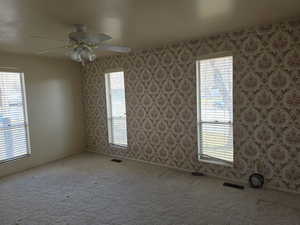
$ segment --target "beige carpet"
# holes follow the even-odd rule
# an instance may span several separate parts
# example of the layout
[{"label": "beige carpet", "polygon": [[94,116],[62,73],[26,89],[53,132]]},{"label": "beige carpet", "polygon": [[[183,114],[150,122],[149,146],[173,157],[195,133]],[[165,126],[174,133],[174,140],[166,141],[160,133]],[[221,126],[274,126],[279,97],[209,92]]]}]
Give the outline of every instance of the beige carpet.
[{"label": "beige carpet", "polygon": [[119,225],[266,225],[300,225],[300,195],[272,191],[247,189],[243,190],[237,190],[222,186],[222,180],[205,177],[194,177],[187,173],[174,170],[126,160],[119,164],[110,161],[110,158],[91,153],[85,153],[79,155],[14,175],[0,179],[0,225]]}]

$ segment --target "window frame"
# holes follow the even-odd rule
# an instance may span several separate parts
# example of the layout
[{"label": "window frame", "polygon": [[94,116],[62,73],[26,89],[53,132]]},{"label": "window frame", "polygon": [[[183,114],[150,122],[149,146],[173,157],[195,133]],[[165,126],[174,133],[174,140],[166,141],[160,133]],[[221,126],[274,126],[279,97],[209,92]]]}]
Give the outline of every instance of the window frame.
[{"label": "window frame", "polygon": [[[234,107],[234,53],[230,51],[224,51],[226,52],[221,52],[204,55],[196,59],[196,91],[197,113],[197,144],[198,148],[197,151],[197,155],[198,161],[203,162],[226,166],[228,167],[232,167],[234,166],[235,158],[235,153],[234,148],[235,150],[234,125],[235,118]],[[206,121],[201,121],[201,81],[200,64],[201,60],[206,60],[218,58],[222,58],[223,57],[232,57],[232,113],[232,121],[230,122],[224,122],[216,121],[212,122]],[[213,124],[218,124],[231,125],[232,129],[232,143],[233,149],[232,147],[233,155],[233,162],[213,157],[208,157],[201,155],[202,150],[203,152],[202,144],[204,144],[200,140],[202,128],[202,123]]]},{"label": "window frame", "polygon": [[25,131],[26,137],[26,154],[9,158],[2,160],[0,160],[0,164],[5,163],[6,163],[19,159],[30,157],[32,153],[31,148],[31,143],[29,127],[28,113],[27,100],[26,88],[25,81],[25,77],[24,72],[21,72],[17,70],[11,69],[12,70],[8,69],[2,70],[0,66],[0,74],[1,72],[6,73],[15,73],[19,74],[20,78],[21,91],[22,97],[23,108],[24,124]]},{"label": "window frame", "polygon": [[117,68],[119,69],[114,69],[105,71],[104,75],[105,83],[106,102],[107,118],[107,124],[108,138],[108,142],[109,146],[116,148],[125,149],[128,147],[128,137],[127,118],[126,101],[126,97],[125,98],[125,113],[126,129],[126,133],[127,141],[126,139],[127,144],[119,144],[113,143],[113,133],[112,126],[113,128],[112,111],[111,91],[111,85],[109,77],[111,73],[123,72],[124,84],[124,92],[125,96],[126,96],[126,92],[125,81],[125,73],[123,69],[121,68]]}]

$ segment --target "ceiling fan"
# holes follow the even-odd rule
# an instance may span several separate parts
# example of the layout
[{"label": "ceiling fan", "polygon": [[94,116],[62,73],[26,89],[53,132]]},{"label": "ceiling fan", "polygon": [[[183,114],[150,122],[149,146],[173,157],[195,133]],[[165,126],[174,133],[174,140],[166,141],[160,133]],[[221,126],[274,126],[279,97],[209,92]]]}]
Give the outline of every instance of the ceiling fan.
[{"label": "ceiling fan", "polygon": [[[87,27],[82,24],[74,24],[74,31],[68,34],[68,44],[61,46],[53,48],[42,50],[36,54],[43,54],[60,49],[71,49],[67,54],[72,60],[85,64],[85,62],[92,61],[96,59],[96,55],[93,51],[97,50],[111,51],[115,52],[126,53],[131,51],[131,49],[127,47],[119,46],[115,46],[102,43],[113,38],[107,34],[99,33],[92,33],[87,31]],[[33,38],[48,39],[43,37],[39,36],[32,36]]]}]

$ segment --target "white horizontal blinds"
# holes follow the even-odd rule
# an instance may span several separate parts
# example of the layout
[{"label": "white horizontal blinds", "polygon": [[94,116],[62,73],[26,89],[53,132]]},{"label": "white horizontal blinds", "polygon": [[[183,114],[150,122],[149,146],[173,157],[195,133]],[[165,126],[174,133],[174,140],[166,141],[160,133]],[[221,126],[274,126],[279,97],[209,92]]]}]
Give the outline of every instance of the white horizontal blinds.
[{"label": "white horizontal blinds", "polygon": [[233,72],[233,58],[231,55],[226,57],[222,57],[200,60],[198,70],[200,78],[200,84],[199,86],[200,90],[198,102],[200,101],[198,112],[199,124],[199,139],[200,143],[199,148],[200,158],[213,158],[230,162],[233,162],[233,130],[232,126],[233,118],[233,102],[232,98]]},{"label": "white horizontal blinds", "polygon": [[0,162],[19,157],[24,155],[29,154],[28,133],[27,126],[26,113],[25,100],[23,82],[23,73],[7,72],[0,72]]},{"label": "white horizontal blinds", "polygon": [[126,112],[125,94],[124,79],[124,74],[121,70],[121,72],[114,72],[106,74],[106,84],[107,104],[107,108],[108,128],[109,142],[116,145],[127,146],[127,135]]}]

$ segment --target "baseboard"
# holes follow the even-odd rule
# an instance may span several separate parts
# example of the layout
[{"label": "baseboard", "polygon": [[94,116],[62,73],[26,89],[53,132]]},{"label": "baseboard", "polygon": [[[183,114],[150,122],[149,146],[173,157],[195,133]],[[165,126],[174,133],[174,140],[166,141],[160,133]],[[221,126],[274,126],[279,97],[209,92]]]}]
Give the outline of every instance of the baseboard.
[{"label": "baseboard", "polygon": [[[20,170],[5,174],[0,176],[0,179],[20,173],[33,169],[56,162],[70,157],[83,153],[85,151],[79,151],[77,152],[64,154],[57,156],[52,159],[48,161],[35,164],[32,165]],[[6,163],[9,164],[13,164],[14,162],[15,161],[10,161]]]},{"label": "baseboard", "polygon": [[[123,159],[149,164],[166,168],[173,169],[178,171],[187,172],[191,173],[196,171],[181,168],[169,166],[167,165],[156,163],[151,162],[143,160],[131,158],[124,156],[110,154],[102,153],[104,152],[93,151],[88,149],[85,151],[98,154],[110,157],[117,157]],[[245,185],[245,188],[250,188],[249,184],[248,183],[248,178],[244,180],[233,179],[221,177],[214,174],[210,174],[204,173],[206,177],[207,176],[213,178],[219,179],[223,181],[229,181],[244,185]],[[299,194],[299,192],[287,189],[275,188],[274,187],[267,184],[265,184],[263,189],[275,191],[286,192],[286,193]]]}]

